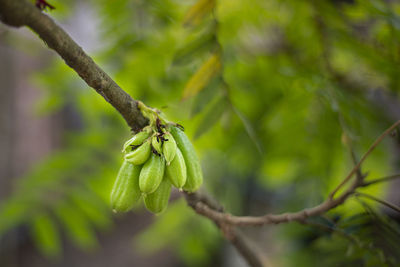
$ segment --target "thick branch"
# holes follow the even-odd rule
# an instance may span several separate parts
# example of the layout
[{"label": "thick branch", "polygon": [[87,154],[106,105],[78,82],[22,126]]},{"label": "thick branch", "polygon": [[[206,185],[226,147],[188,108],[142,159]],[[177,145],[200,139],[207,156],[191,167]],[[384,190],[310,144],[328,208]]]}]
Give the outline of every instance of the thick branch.
[{"label": "thick branch", "polygon": [[146,125],[147,121],[142,115],[137,106],[137,101],[134,100],[113,81],[82,49],[79,45],[72,40],[70,36],[49,17],[27,0],[0,0],[0,20],[8,25],[17,27],[26,26],[30,28],[39,35],[40,38],[46,43],[48,47],[54,50],[65,60],[66,64],[76,71],[81,78],[91,87],[97,91],[107,101],[116,109],[119,111],[133,131],[138,131]]}]

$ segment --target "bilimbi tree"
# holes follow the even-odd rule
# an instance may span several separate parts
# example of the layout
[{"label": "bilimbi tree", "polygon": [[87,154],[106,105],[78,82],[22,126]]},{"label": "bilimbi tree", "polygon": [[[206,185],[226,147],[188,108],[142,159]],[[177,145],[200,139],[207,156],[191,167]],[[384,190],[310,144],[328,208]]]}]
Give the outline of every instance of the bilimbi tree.
[{"label": "bilimbi tree", "polygon": [[[127,127],[117,124],[121,131],[132,132],[122,149],[124,161],[114,185],[107,188],[111,195],[111,208],[120,212],[127,212],[142,198],[148,210],[154,213],[169,212],[167,207],[172,187],[176,187],[187,204],[185,208],[213,222],[227,242],[231,243],[251,266],[273,265],[261,247],[255,244],[245,229],[256,226],[258,231],[281,224],[300,224],[305,234],[311,229],[315,240],[333,239],[331,247],[316,248],[309,244],[309,257],[332,253],[322,263],[340,262],[392,266],[399,262],[400,229],[395,220],[375,209],[378,204],[399,212],[397,205],[383,199],[384,189],[373,189],[398,179],[398,174],[387,176],[389,158],[383,152],[397,144],[398,117],[381,107],[386,106],[370,95],[377,91],[398,103],[397,93],[399,82],[399,5],[390,1],[256,1],[250,4],[245,1],[194,0],[190,5],[168,1],[101,1],[95,4],[100,12],[114,14],[115,24],[119,25],[132,15],[132,9],[144,14],[143,29],[134,25],[116,32],[110,31],[118,41],[106,58],[117,61],[122,70],[114,74],[123,82],[118,84],[50,16],[54,6],[43,0],[0,0],[0,20],[10,27],[29,27],[44,43],[43,49],[53,49],[86,84],[97,92],[125,120]],[[43,251],[52,255],[50,232],[55,233],[52,220],[40,213],[30,218],[37,235],[48,236],[49,243],[42,244]],[[157,106],[150,107],[150,103],[178,105],[178,113],[190,112],[195,122]],[[3,222],[0,234],[11,228],[15,221],[22,223],[28,221],[21,212],[17,217]],[[196,139],[201,137],[197,149],[202,151],[202,167],[194,147],[185,132],[193,132]],[[5,203],[0,215],[7,216],[11,208]],[[245,203],[248,208],[234,207],[229,201]],[[374,159],[375,164],[367,164],[375,150],[379,150]],[[222,190],[226,190],[232,195],[224,199]],[[392,143],[385,147],[383,141],[390,138]],[[141,96],[140,100],[132,98],[130,94]],[[227,152],[224,156],[214,150]],[[158,217],[163,224],[169,222]],[[251,188],[246,193],[242,188]]]}]

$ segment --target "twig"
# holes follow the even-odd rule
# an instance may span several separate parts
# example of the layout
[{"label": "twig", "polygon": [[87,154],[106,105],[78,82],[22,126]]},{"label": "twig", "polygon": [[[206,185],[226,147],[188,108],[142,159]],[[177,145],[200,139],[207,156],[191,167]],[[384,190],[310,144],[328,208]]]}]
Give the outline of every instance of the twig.
[{"label": "twig", "polygon": [[353,168],[344,180],[330,193],[329,198],[333,199],[335,194],[337,193],[339,189],[351,179],[355,172],[359,169],[361,165],[366,159],[370,154],[383,139],[383,138],[389,134],[400,124],[400,120],[396,122],[381,134],[374,142],[370,147],[367,152],[363,155],[361,159]]},{"label": "twig", "polygon": [[361,187],[366,187],[377,183],[386,182],[400,178],[400,174],[395,174],[390,176],[379,178],[366,182],[365,182],[359,186]]},{"label": "twig", "polygon": [[321,230],[326,231],[331,233],[335,233],[347,239],[353,243],[360,247],[362,247],[359,240],[355,237],[347,233],[341,229],[336,227],[331,227],[320,223],[314,222],[308,220],[304,222],[303,223],[303,224],[308,225],[314,227],[320,228]]},{"label": "twig", "polygon": [[[310,217],[320,215],[336,207],[344,202],[354,191],[359,185],[357,179],[342,195],[334,199],[328,199],[317,206],[296,212],[279,214],[268,214],[261,216],[235,216],[231,214],[218,211],[213,209],[206,204],[200,201],[194,201],[190,203],[196,212],[215,221],[227,223],[231,225],[244,226],[260,226],[270,224],[277,224],[291,222],[293,221],[302,222]],[[197,199],[201,199],[200,193],[193,193],[190,198]]]},{"label": "twig", "polygon": [[363,197],[368,198],[377,202],[394,210],[400,213],[400,207],[397,206],[393,204],[383,200],[375,197],[371,195],[359,192],[356,192],[355,195]]}]

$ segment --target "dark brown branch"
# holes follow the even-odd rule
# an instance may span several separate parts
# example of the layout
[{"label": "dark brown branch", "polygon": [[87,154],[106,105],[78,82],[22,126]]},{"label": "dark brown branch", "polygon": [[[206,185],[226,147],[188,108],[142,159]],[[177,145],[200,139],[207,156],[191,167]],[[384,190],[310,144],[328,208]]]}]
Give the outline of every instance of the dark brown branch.
[{"label": "dark brown branch", "polygon": [[88,85],[94,89],[120,113],[134,132],[138,131],[147,124],[147,119],[144,118],[137,106],[137,101],[134,100],[113,81],[82,49],[79,45],[72,40],[70,36],[49,17],[34,6],[34,4],[26,0],[0,0],[0,20],[10,26],[19,27],[26,26],[32,29],[46,43],[48,47],[56,51],[64,60]]}]

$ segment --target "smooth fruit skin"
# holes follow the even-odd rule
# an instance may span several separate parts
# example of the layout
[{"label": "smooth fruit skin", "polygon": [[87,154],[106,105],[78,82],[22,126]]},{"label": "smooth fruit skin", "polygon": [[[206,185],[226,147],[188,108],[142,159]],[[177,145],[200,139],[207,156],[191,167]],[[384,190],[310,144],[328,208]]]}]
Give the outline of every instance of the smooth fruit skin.
[{"label": "smooth fruit skin", "polygon": [[148,157],[149,158],[151,151],[150,141],[147,141],[133,151],[125,155],[125,160],[126,160],[131,163],[136,165],[140,165],[147,161]]},{"label": "smooth fruit skin", "polygon": [[168,141],[164,141],[163,148],[163,154],[165,158],[167,165],[169,165],[175,157],[176,153],[177,147],[175,140],[172,135],[168,132],[165,135],[164,133],[164,138]]},{"label": "smooth fruit skin", "polygon": [[130,146],[136,146],[140,145],[148,138],[150,134],[147,130],[143,130],[135,135],[125,143],[123,147],[122,152],[126,153],[130,152]]},{"label": "smooth fruit skin", "polygon": [[140,198],[141,194],[138,181],[141,168],[141,166],[133,165],[125,160],[121,166],[111,192],[110,200],[112,209],[117,212],[125,212],[130,210],[133,206]]},{"label": "smooth fruit skin", "polygon": [[165,161],[163,157],[152,153],[150,157],[143,166],[139,178],[139,188],[144,194],[148,194],[153,193],[157,189],[161,182],[164,175],[165,165]]},{"label": "smooth fruit skin", "polygon": [[148,194],[144,197],[144,202],[147,209],[152,212],[156,214],[163,212],[166,209],[170,195],[171,191],[171,184],[169,180],[165,176],[163,180],[155,192]]},{"label": "smooth fruit skin", "polygon": [[152,139],[152,145],[155,150],[161,155],[162,151],[162,141],[157,138],[157,136],[153,136]]},{"label": "smooth fruit skin", "polygon": [[201,185],[203,181],[203,177],[200,163],[194,148],[190,141],[186,135],[183,131],[176,127],[172,126],[170,131],[174,138],[177,144],[177,146],[181,151],[184,158],[187,170],[187,179],[185,184],[183,187],[184,191],[192,192],[196,191]]},{"label": "smooth fruit skin", "polygon": [[176,150],[176,154],[175,158],[171,161],[170,165],[166,165],[166,172],[168,175],[168,177],[173,185],[179,189],[181,189],[185,184],[187,180],[187,170],[184,158],[179,148],[177,149]]}]

